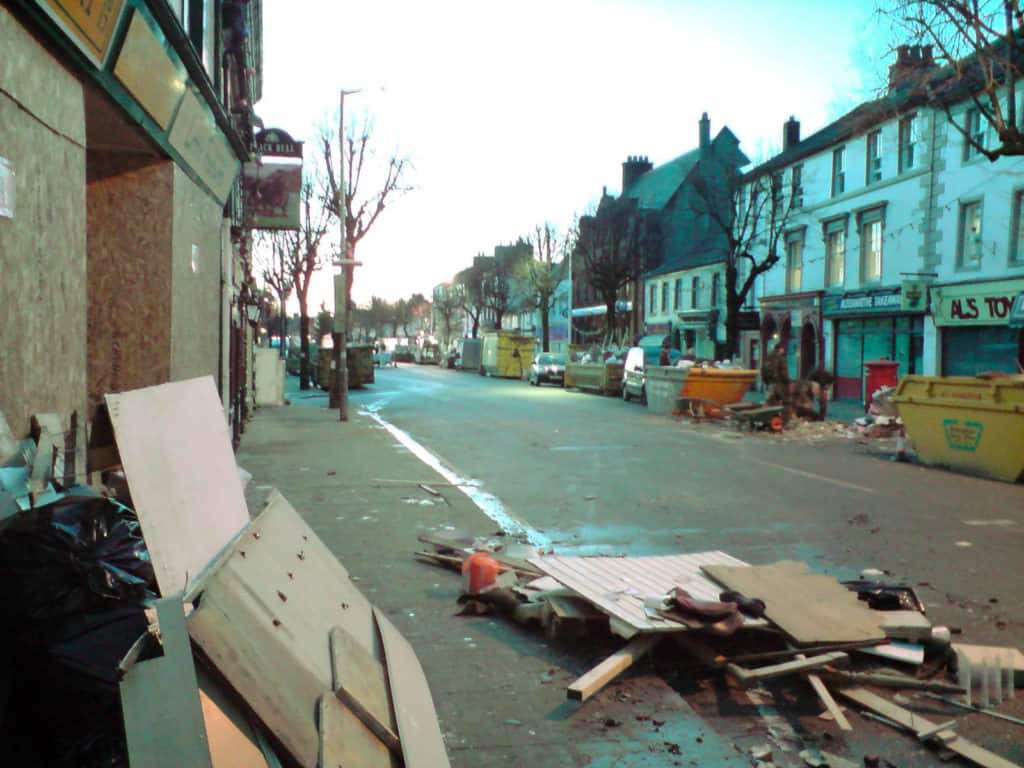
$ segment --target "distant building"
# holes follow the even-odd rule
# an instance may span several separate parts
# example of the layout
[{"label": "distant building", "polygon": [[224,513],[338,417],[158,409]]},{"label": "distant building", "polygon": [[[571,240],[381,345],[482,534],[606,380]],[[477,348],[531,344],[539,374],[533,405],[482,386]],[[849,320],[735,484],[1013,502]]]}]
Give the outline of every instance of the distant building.
[{"label": "distant building", "polygon": [[1010,304],[1024,289],[1024,158],[1004,157],[992,164],[970,145],[934,98],[953,94],[952,119],[983,143],[993,139],[975,106],[946,71],[936,67],[930,47],[903,46],[891,70],[888,93],[862,105],[803,140],[793,118],[785,126],[783,152],[748,173],[750,183],[769,174],[778,175],[803,198],[787,225],[778,264],[764,276],[760,292],[761,342],[787,345],[792,375],[805,375],[820,364],[836,375],[835,396],[864,399],[863,363],[884,357],[900,362],[900,374],[973,374],[990,369],[1015,372],[1024,361],[1024,333],[1009,324]]}]

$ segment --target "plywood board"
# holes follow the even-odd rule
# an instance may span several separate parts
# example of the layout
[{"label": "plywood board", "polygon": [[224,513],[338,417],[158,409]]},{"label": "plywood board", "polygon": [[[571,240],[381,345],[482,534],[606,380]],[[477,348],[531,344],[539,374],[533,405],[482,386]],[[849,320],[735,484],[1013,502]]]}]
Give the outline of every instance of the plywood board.
[{"label": "plywood board", "polygon": [[213,768],[272,768],[280,763],[270,763],[261,748],[260,739],[253,726],[241,709],[232,699],[230,694],[201,667],[196,667],[200,699]]},{"label": "plywood board", "polygon": [[315,716],[321,695],[332,690],[329,632],[333,626],[341,626],[376,659],[382,659],[368,601],[350,582],[347,572],[280,493],[273,492],[265,509],[233,546],[229,556],[207,582],[196,609],[189,620],[189,632],[221,674],[288,751],[302,765],[315,765],[320,751],[320,735]]},{"label": "plywood board", "polygon": [[836,643],[885,638],[877,614],[863,604],[854,592],[847,589],[831,576],[808,573],[806,564],[794,561],[784,561],[764,566],[707,565],[703,571],[719,583],[748,597],[762,599],[766,605],[765,616],[798,643]]},{"label": "plywood board", "polygon": [[398,763],[385,745],[374,736],[358,718],[340,702],[333,693],[327,692],[322,695],[318,703],[319,744],[318,763],[309,765],[317,765],[321,768],[398,768]]},{"label": "plywood board", "polygon": [[226,547],[250,519],[238,477],[231,441],[222,406],[211,376],[105,396],[109,413],[131,494],[162,594],[178,594]]},{"label": "plywood board", "polygon": [[333,684],[333,690],[341,701],[358,716],[373,733],[393,751],[400,752],[400,743],[395,733],[395,725],[391,710],[387,680],[383,665],[361,646],[341,627],[333,627],[330,633],[330,644]]},{"label": "plywood board", "polygon": [[164,656],[137,663],[130,668],[119,686],[131,768],[179,768],[183,766],[210,768],[211,762],[194,664],[180,596],[160,600],[156,604]]},{"label": "plywood board", "polygon": [[[528,558],[528,562],[590,602],[613,619],[612,626],[627,638],[638,632],[670,632],[687,631],[687,627],[673,621],[647,614],[643,599],[650,596],[665,596],[674,586],[681,586],[698,600],[718,601],[721,589],[701,572],[702,567],[712,565],[746,566],[745,562],[719,551],[681,555],[641,557],[577,557],[541,555]],[[744,617],[744,627],[764,626],[766,622]]]},{"label": "plywood board", "polygon": [[411,646],[381,611],[374,607],[373,614],[386,655],[388,678],[397,721],[398,734],[401,741],[405,768],[447,768],[449,762],[429,687],[421,666]]}]

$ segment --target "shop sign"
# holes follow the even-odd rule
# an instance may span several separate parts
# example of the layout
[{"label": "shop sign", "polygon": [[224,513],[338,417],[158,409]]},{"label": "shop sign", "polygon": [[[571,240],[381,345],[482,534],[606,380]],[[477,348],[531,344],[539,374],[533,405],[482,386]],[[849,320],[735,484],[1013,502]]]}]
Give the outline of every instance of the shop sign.
[{"label": "shop sign", "polygon": [[901,288],[840,294],[823,296],[822,307],[823,314],[831,316],[840,315],[888,314],[903,311],[903,302]]},{"label": "shop sign", "polygon": [[36,0],[37,5],[52,19],[81,51],[98,67],[102,68],[110,51],[114,34],[125,5],[125,0]]},{"label": "shop sign", "polygon": [[1024,328],[1024,291],[1016,297],[1013,303],[1010,314],[1009,325],[1015,328]]},{"label": "shop sign", "polygon": [[237,177],[240,164],[224,135],[220,130],[208,108],[191,89],[187,89],[169,134],[169,142],[221,203],[226,201]]},{"label": "shop sign", "polygon": [[132,17],[126,37],[114,67],[114,75],[160,127],[166,130],[185,91],[186,75],[183,67],[174,55],[169,51],[160,37],[149,25],[141,13],[136,10]]},{"label": "shop sign", "polygon": [[303,142],[294,140],[288,133],[281,129],[272,128],[260,131],[254,138],[257,154],[297,158],[301,159],[303,155]]},{"label": "shop sign", "polygon": [[963,326],[1008,325],[1017,295],[1024,290],[1024,279],[932,288],[932,303],[936,326]]},{"label": "shop sign", "polygon": [[244,163],[242,184],[244,217],[248,226],[259,229],[281,229],[298,230],[300,225],[300,195],[302,179],[302,166],[298,164],[268,161]]}]

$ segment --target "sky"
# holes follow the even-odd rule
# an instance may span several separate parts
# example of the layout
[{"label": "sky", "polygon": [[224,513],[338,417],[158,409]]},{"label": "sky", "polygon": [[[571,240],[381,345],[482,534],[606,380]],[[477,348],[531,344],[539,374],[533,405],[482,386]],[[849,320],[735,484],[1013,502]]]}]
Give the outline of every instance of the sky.
[{"label": "sky", "polygon": [[[345,115],[372,118],[377,164],[396,154],[409,159],[408,192],[389,205],[359,246],[353,296],[362,305],[374,294],[393,301],[449,280],[478,254],[527,235],[538,225],[549,221],[563,231],[597,202],[604,187],[616,195],[621,185],[621,164],[630,155],[646,155],[657,166],[696,147],[701,113],[708,112],[713,136],[727,124],[751,159],[764,159],[781,147],[782,125],[793,114],[807,136],[873,94],[888,63],[888,34],[873,17],[874,0],[732,0],[523,0],[513,3],[484,0],[374,0],[360,3],[331,0],[263,0],[263,97],[255,106],[266,127],[279,127],[306,141],[306,165],[314,159],[318,125],[337,122],[339,90],[362,90],[345,98]],[[324,301],[333,304],[329,269],[314,277],[310,314]]]}]

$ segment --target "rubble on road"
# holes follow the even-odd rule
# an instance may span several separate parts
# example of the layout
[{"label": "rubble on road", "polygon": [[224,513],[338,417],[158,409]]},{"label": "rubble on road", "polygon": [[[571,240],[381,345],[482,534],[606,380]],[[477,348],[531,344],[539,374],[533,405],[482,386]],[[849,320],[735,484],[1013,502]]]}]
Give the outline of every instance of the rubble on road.
[{"label": "rubble on road", "polygon": [[23,764],[57,766],[252,767],[351,765],[372,767],[444,768],[449,762],[426,679],[411,646],[355,586],[345,569],[279,492],[272,493],[263,511],[251,521],[242,490],[247,477],[236,465],[216,386],[208,377],[106,396],[107,409],[94,423],[87,455],[81,435],[39,417],[35,438],[18,442],[0,428],[0,638],[6,651],[0,665],[0,733],[7,755]]},{"label": "rubble on road", "polygon": [[[986,768],[1012,768],[1013,764],[955,733],[956,720],[929,722],[910,707],[933,712],[936,700],[948,699],[948,705],[1024,723],[987,707],[1012,697],[1024,671],[1024,656],[1016,649],[950,645],[951,630],[932,625],[912,587],[886,581],[886,572],[869,568],[857,579],[844,582],[810,571],[805,563],[789,561],[753,567],[721,551],[651,557],[599,556],[577,557],[538,552],[504,538],[477,538],[456,530],[418,536],[431,549],[415,552],[418,559],[464,573],[461,615],[498,614],[543,629],[549,636],[573,645],[611,633],[625,644],[567,687],[567,698],[585,702],[670,638],[677,650],[693,657],[735,689],[747,689],[752,701],[761,700],[762,683],[783,678],[803,678],[823,708],[822,720],[845,732],[855,730],[836,696],[852,701],[864,716],[910,732],[922,743],[946,748]],[[800,752],[806,765],[851,764],[846,760],[814,750]],[[771,765],[772,749],[767,745],[749,750],[756,765]],[[981,685],[985,693],[984,708],[970,707],[971,695]]]}]

